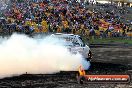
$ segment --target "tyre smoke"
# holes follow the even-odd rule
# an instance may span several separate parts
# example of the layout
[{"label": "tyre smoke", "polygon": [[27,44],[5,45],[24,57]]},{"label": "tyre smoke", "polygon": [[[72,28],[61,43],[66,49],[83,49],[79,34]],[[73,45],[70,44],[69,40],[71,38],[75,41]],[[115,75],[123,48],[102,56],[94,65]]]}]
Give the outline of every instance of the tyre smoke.
[{"label": "tyre smoke", "polygon": [[89,61],[88,63],[80,54],[73,55],[75,54],[70,53],[68,49],[64,46],[64,42],[61,41],[61,40],[50,37],[35,38],[31,38],[25,35],[21,34],[13,34],[11,37],[7,38],[0,38],[0,78],[23,74],[27,72],[27,73],[32,74],[51,74],[56,73],[60,71],[77,71],[79,66],[82,65],[84,69],[88,69],[90,65]]}]

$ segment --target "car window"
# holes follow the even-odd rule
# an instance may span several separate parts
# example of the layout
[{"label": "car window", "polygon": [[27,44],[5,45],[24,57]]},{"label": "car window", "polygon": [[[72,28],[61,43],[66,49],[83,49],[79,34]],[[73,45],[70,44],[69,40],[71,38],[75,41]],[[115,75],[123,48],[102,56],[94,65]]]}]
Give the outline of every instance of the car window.
[{"label": "car window", "polygon": [[80,45],[79,41],[75,38],[74,37],[70,37],[66,36],[68,37],[59,37],[68,43],[72,43],[74,47],[75,46],[77,45],[80,46]]},{"label": "car window", "polygon": [[[75,46],[80,46],[81,45],[77,38],[72,36],[73,37],[69,36],[65,36],[55,35],[55,37],[60,39],[63,40],[64,40],[64,42],[68,43],[65,45],[70,45],[68,44]],[[71,43],[73,44],[70,44]]]}]

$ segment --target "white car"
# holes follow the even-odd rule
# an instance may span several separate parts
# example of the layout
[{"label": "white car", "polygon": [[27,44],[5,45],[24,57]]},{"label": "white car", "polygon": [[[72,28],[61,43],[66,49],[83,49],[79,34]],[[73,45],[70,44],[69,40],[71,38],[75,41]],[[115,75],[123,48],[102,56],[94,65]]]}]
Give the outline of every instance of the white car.
[{"label": "white car", "polygon": [[71,53],[75,54],[80,53],[83,57],[84,58],[88,59],[86,60],[88,61],[92,59],[92,54],[88,45],[85,44],[82,39],[79,35],[70,34],[56,33],[57,34],[53,34],[50,36],[61,39],[66,41],[65,46],[69,49]]}]

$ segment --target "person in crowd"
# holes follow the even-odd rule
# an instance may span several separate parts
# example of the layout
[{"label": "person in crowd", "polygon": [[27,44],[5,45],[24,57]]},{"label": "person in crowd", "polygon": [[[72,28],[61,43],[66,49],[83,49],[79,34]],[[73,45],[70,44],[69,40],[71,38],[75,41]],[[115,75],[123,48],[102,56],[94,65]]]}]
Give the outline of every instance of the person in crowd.
[{"label": "person in crowd", "polygon": [[[111,11],[109,10],[101,12],[99,9],[90,10],[90,8],[86,8],[86,4],[84,1],[78,2],[75,1],[77,0],[12,0],[11,3],[11,8],[5,10],[3,14],[4,14],[5,19],[4,21],[0,21],[1,29],[4,29],[5,27],[4,23],[5,24],[7,25],[10,24],[11,26],[6,27],[7,29],[12,30],[11,33],[14,30],[21,32],[26,32],[26,34],[33,33],[33,32],[38,33],[56,32],[75,33],[73,34],[87,35],[89,31],[89,35],[92,36],[96,36],[97,32],[103,33],[107,32],[107,28],[109,32],[113,32],[111,31],[116,30],[116,28],[114,28],[114,25],[118,25],[121,26],[121,18],[120,13],[116,13],[118,12],[116,11],[120,12],[120,10],[118,11],[118,8],[116,8]],[[123,30],[125,32],[126,29],[124,25],[120,30]],[[105,25],[105,27],[103,26],[102,28],[102,25]],[[103,29],[103,32],[102,31],[101,29]]]}]

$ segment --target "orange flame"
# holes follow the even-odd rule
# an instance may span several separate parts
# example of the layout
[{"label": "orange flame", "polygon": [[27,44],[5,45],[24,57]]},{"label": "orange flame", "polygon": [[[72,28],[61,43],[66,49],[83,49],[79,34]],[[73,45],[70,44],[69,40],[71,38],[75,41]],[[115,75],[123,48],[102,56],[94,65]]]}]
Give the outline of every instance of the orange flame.
[{"label": "orange flame", "polygon": [[79,74],[80,76],[84,76],[86,74],[83,68],[81,67],[83,66],[79,66]]}]

